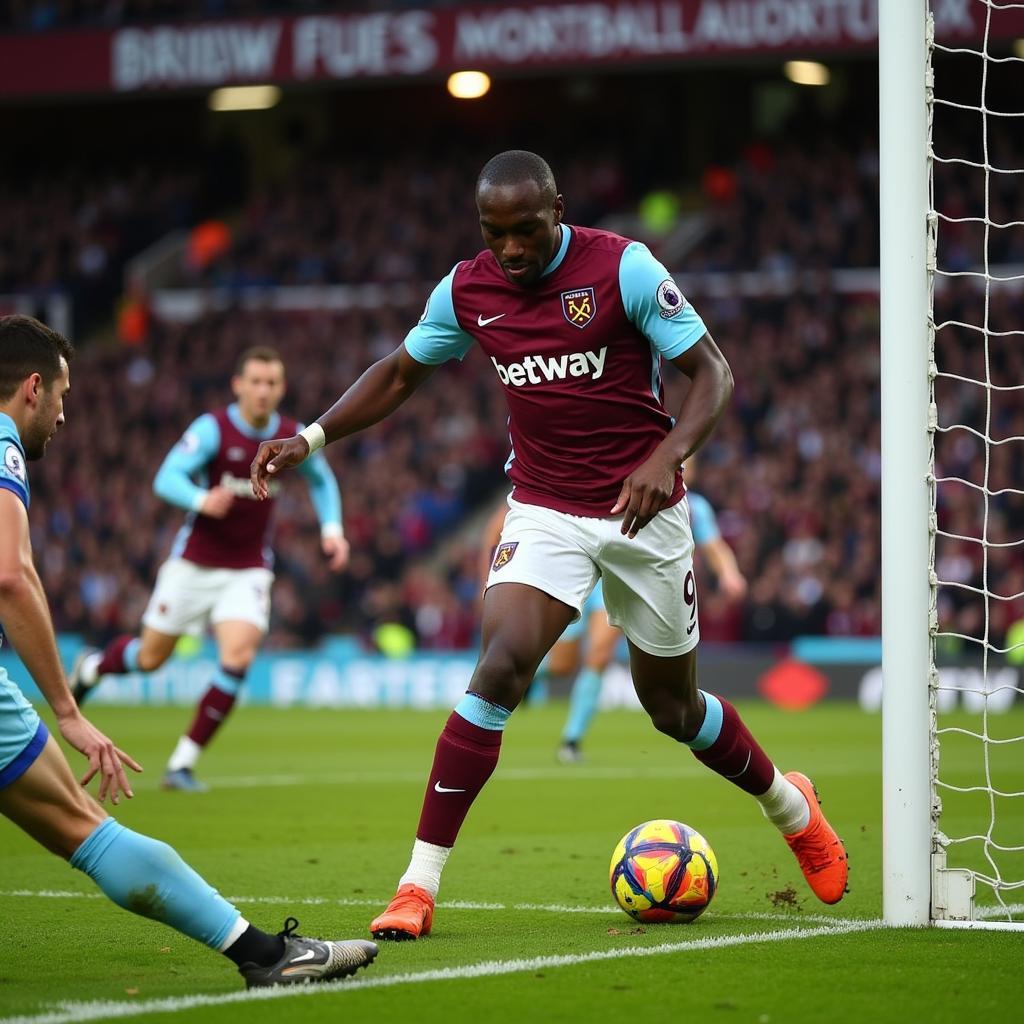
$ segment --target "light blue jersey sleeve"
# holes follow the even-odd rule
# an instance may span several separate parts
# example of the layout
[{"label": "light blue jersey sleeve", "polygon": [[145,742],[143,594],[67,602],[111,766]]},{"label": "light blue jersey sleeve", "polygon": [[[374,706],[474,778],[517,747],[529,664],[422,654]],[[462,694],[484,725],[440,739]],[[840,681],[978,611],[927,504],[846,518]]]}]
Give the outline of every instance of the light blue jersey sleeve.
[{"label": "light blue jersey sleeve", "polygon": [[720,535],[714,510],[705,497],[689,489],[686,496],[690,511],[691,519],[691,530],[695,545],[702,546],[717,539]]},{"label": "light blue jersey sleeve", "polygon": [[453,281],[458,264],[435,288],[428,299],[419,323],[409,332],[404,341],[407,351],[417,362],[429,365],[437,365],[454,358],[462,360],[474,343],[473,338],[459,326],[455,313],[452,295]]},{"label": "light blue jersey sleeve", "polygon": [[[324,454],[318,451],[301,463],[298,468],[299,473],[304,477],[310,492],[310,497],[322,529],[326,527],[336,527],[340,530],[342,523],[342,505],[340,492],[337,482]],[[304,429],[304,424],[299,424],[298,430]]]},{"label": "light blue jersey sleeve", "polygon": [[217,452],[220,444],[220,433],[218,424],[213,415],[208,413],[196,418],[165,458],[154,479],[153,488],[157,496],[170,504],[192,511],[197,510],[208,492],[203,472]]},{"label": "light blue jersey sleeve", "polygon": [[13,421],[4,415],[0,420],[0,489],[9,490],[17,496],[27,509],[30,503],[30,493],[25,456],[18,437],[13,426]]},{"label": "light blue jersey sleeve", "polygon": [[620,293],[627,316],[665,359],[672,360],[696,344],[707,331],[702,319],[687,301],[665,268],[642,243],[632,242],[622,253],[619,270]]}]

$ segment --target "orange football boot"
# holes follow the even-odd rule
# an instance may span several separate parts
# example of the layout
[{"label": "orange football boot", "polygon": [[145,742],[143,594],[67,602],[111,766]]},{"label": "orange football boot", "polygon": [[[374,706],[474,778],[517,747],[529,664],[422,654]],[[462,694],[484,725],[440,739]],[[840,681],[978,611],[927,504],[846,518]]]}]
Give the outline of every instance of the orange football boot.
[{"label": "orange football boot", "polygon": [[375,939],[397,941],[412,940],[428,935],[431,929],[435,900],[426,890],[412,883],[399,885],[396,895],[391,901],[385,911],[371,922],[370,931]]},{"label": "orange football boot", "polygon": [[796,771],[785,773],[785,777],[801,791],[807,800],[810,810],[810,822],[804,829],[794,835],[783,835],[795,855],[806,880],[817,897],[826,904],[834,904],[840,901],[847,890],[848,870],[848,858],[842,842],[821,811],[816,789],[810,780],[803,774]]}]

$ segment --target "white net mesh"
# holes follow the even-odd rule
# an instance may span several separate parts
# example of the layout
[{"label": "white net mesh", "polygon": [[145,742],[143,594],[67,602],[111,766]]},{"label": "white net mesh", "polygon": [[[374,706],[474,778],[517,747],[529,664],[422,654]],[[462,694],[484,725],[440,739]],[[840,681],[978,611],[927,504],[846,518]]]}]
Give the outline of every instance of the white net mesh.
[{"label": "white net mesh", "polygon": [[977,46],[932,44],[933,89],[929,120],[932,349],[932,591],[933,831],[935,851],[945,852],[947,868],[969,870],[976,890],[973,919],[1024,923],[1024,719],[1018,707],[1024,661],[1024,219],[1024,75],[1024,50],[1007,38],[1008,18],[1019,24],[1024,3],[974,0],[985,7],[985,36]]}]

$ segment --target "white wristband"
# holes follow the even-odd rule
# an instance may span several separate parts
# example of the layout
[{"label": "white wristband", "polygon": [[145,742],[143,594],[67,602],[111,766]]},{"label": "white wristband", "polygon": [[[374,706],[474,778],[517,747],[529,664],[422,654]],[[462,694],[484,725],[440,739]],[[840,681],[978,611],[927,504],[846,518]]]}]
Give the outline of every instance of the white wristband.
[{"label": "white wristband", "polygon": [[326,442],[325,432],[319,422],[314,422],[300,431],[298,436],[304,437],[308,445],[310,454],[325,446]]}]

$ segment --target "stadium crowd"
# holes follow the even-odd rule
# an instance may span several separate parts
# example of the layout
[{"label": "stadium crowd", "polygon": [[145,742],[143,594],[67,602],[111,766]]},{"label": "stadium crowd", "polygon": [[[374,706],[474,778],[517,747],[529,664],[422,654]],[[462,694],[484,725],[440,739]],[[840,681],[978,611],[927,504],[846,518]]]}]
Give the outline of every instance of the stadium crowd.
[{"label": "stadium crowd", "polygon": [[[730,606],[704,581],[701,626],[708,640],[782,641],[805,633],[876,634],[879,626],[878,546],[877,310],[873,299],[815,295],[772,300],[704,300],[694,297],[726,352],[741,352],[733,410],[699,460],[699,487],[719,510],[721,527],[753,585],[746,606]],[[306,419],[323,410],[365,365],[397,344],[418,310],[413,304],[400,309],[305,315],[230,310],[185,326],[159,325],[141,349],[87,349],[76,363],[69,417],[106,407],[89,432],[70,431],[33,476],[40,495],[37,544],[59,627],[104,636],[136,621],[181,515],[153,498],[149,485],[159,460],[195,415],[228,399],[227,382],[236,353],[251,343],[274,343],[285,355],[289,373],[287,408]],[[504,401],[489,364],[475,352],[462,364],[447,365],[390,421],[328,450],[343,490],[346,530],[354,548],[351,570],[338,579],[328,573],[319,553],[315,520],[301,490],[287,490],[279,512],[275,643],[311,642],[324,631],[347,629],[367,635],[383,621],[410,626],[422,647],[464,646],[472,642],[479,564],[474,537],[457,538],[466,513],[502,494],[507,440]],[[675,374],[668,382],[669,406],[678,405],[684,378]]]},{"label": "stadium crowd", "polygon": [[[202,265],[185,268],[186,284],[238,288],[267,286],[408,281],[420,283],[440,280],[458,260],[479,250],[481,243],[465,169],[481,166],[491,153],[482,148],[477,152],[418,159],[413,169],[400,161],[351,158],[310,161],[292,170],[284,181],[270,183],[257,191],[234,226],[230,245]],[[634,197],[627,191],[622,170],[609,159],[577,156],[560,165],[560,184],[569,198],[572,222],[592,224],[627,205]]]},{"label": "stadium crowd", "polygon": [[[732,606],[702,581],[702,632],[707,640],[781,642],[800,634],[876,635],[880,629],[879,532],[880,467],[877,294],[840,294],[828,269],[877,266],[877,155],[869,143],[853,149],[823,137],[816,147],[753,146],[728,168],[711,169],[703,180],[708,233],[673,270],[733,363],[738,383],[732,408],[700,459],[698,487],[719,511],[721,527],[751,585],[744,604]],[[236,355],[251,344],[269,343],[284,353],[291,388],[284,408],[305,420],[321,412],[369,362],[395,347],[418,315],[427,290],[456,260],[479,249],[464,171],[475,162],[464,155],[392,168],[386,162],[311,160],[282,183],[256,191],[239,212],[230,244],[192,272],[190,283],[235,288],[283,284],[405,282],[372,309],[296,315],[237,306],[184,325],[152,320],[147,337],[134,347],[85,346],[75,366],[70,422],[88,414],[90,431],[70,431],[33,475],[40,499],[33,528],[58,626],[100,639],[135,625],[180,516],[153,497],[149,486],[160,460],[193,417],[230,399],[227,384]],[[336,580],[321,563],[313,516],[301,492],[287,491],[280,510],[273,643],[309,643],[325,632],[343,630],[369,637],[379,623],[402,622],[424,647],[465,646],[473,642],[480,558],[466,516],[501,493],[507,444],[505,404],[490,366],[476,352],[462,364],[445,367],[394,419],[328,451],[341,482],[352,569]],[[201,181],[169,172],[155,177],[139,170],[118,180],[39,183],[25,190],[26,203],[0,203],[0,223],[13,242],[0,257],[0,282],[12,291],[54,288],[121,265],[133,248],[209,208]],[[558,167],[572,222],[593,223],[638,203],[637,177],[611,160],[579,156]],[[702,295],[686,284],[696,271],[820,269],[812,287],[773,297]],[[950,431],[936,443],[941,471],[982,483],[985,448],[964,431]],[[939,537],[939,578],[980,586],[983,545]],[[953,484],[940,486],[940,528],[962,536],[978,535],[978,494]],[[984,380],[976,331],[953,327],[939,333],[939,352],[954,372]],[[988,549],[988,589],[1007,596],[1024,591],[1020,546]],[[953,271],[978,259],[975,225],[949,222],[940,228],[940,264]],[[956,278],[938,299],[945,320],[983,324],[983,296],[968,283]],[[977,215],[980,201],[974,178],[953,164],[936,172],[950,209]],[[982,389],[939,378],[950,414],[982,431]],[[971,591],[946,587],[941,604],[943,621],[976,636],[979,603]],[[990,502],[989,537],[1018,538],[1024,517],[1019,495],[1005,494]],[[1024,479],[1019,443],[991,448],[990,479]],[[1004,293],[990,303],[989,318],[1011,331],[1024,314],[1019,296]],[[1024,416],[1008,392],[994,392],[1005,437],[1024,435]],[[1021,355],[1007,342],[994,364],[1006,383],[1023,380]],[[995,601],[990,608],[990,627],[1000,631],[1024,615],[1020,601]],[[1021,185],[1008,175],[994,184],[992,214],[1014,207]],[[1020,257],[1019,233],[992,231],[992,254],[1007,261]],[[683,380],[668,374],[668,406],[678,408]]]},{"label": "stadium crowd", "polygon": [[28,294],[40,301],[58,290],[71,296],[77,333],[93,325],[99,317],[107,317],[122,288],[125,261],[170,231],[193,224],[200,211],[200,174],[195,170],[176,169],[142,162],[127,167],[96,169],[68,162],[59,172],[40,172],[37,167],[19,174],[11,171],[0,178],[0,188],[7,201],[0,201],[0,295],[15,293]]}]

